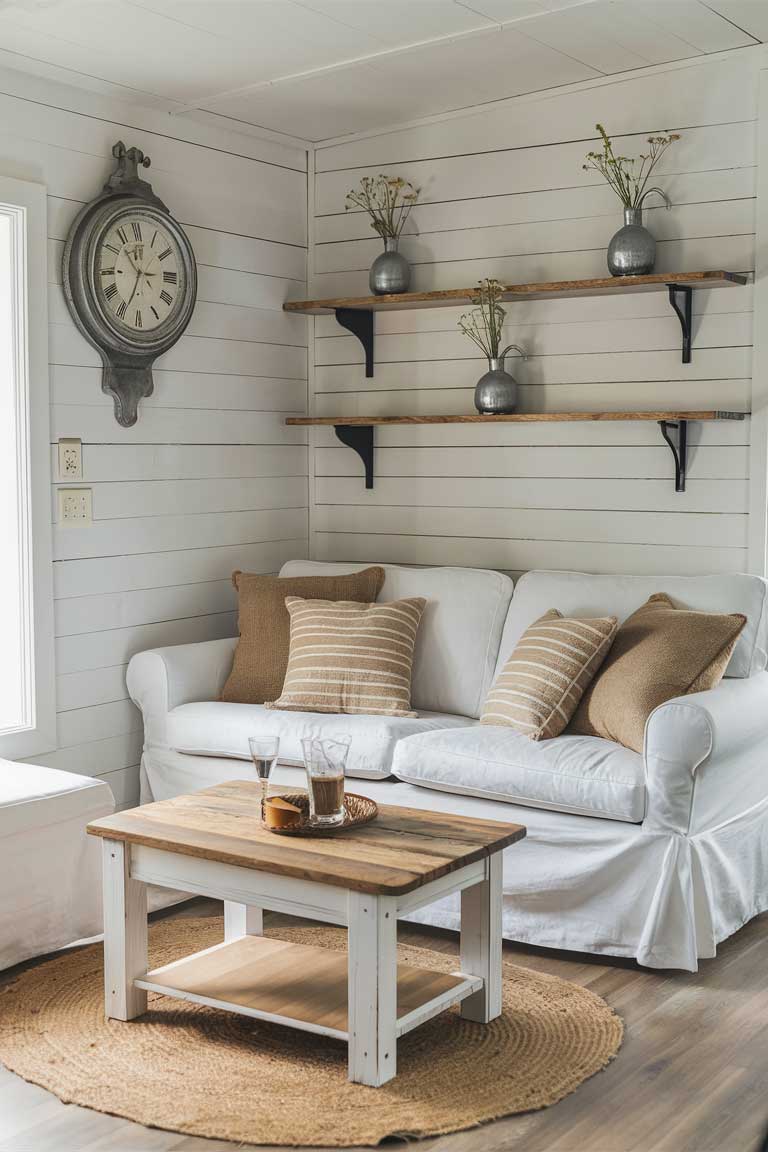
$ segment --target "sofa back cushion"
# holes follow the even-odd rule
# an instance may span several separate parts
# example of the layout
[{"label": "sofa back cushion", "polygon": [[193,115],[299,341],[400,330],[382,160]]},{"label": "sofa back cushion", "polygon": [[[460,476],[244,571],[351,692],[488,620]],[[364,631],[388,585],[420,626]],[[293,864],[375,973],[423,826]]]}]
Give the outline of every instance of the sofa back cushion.
[{"label": "sofa back cushion", "polygon": [[[415,568],[384,564],[385,578],[378,600],[389,601],[421,596],[427,600],[419,629],[414,660],[411,699],[415,710],[441,712],[477,718],[493,680],[501,635],[512,595],[513,584],[509,577],[495,571],[453,567]],[[280,575],[292,577],[358,571],[367,565],[330,563],[311,561],[290,561],[282,567]]]},{"label": "sofa back cushion", "polygon": [[766,617],[768,583],[760,577],[744,574],[730,574],[699,576],[643,576],[599,575],[576,572],[529,571],[518,581],[503,632],[497,668],[500,672],[525,629],[546,611],[555,608],[564,614],[585,616],[616,615],[620,624],[656,593],[666,593],[676,605],[698,611],[742,614],[748,618],[725,671],[727,677],[744,678],[765,669],[768,658],[768,621]]}]

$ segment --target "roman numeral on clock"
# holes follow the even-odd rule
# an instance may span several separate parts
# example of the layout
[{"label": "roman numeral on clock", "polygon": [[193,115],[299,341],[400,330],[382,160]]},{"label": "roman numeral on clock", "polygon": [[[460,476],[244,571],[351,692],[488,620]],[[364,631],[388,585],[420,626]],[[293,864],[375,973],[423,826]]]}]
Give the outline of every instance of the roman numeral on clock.
[{"label": "roman numeral on clock", "polygon": [[123,244],[126,244],[128,240],[128,236],[124,229],[121,227],[116,230],[118,236]]},{"label": "roman numeral on clock", "polygon": [[135,241],[142,241],[142,232],[140,223],[133,221],[132,226]]},{"label": "roman numeral on clock", "polygon": [[104,293],[107,300],[111,300],[117,293],[117,286],[113,283],[107,286]]},{"label": "roman numeral on clock", "polygon": [[160,319],[159,314],[153,305],[152,304],[151,309],[151,310],[156,319],[158,320]]},{"label": "roman numeral on clock", "polygon": [[172,302],[173,298],[166,290],[162,290],[160,294],[160,298],[169,306]]},{"label": "roman numeral on clock", "polygon": [[175,284],[177,283],[177,272],[165,271],[163,273],[163,279],[164,283]]},{"label": "roman numeral on clock", "polygon": [[135,313],[135,328],[142,328],[142,316],[141,311],[137,309]]},{"label": "roman numeral on clock", "polygon": [[103,276],[109,276],[114,274],[115,270],[114,266],[111,268],[104,268],[100,270],[100,274],[103,278]]},{"label": "roman numeral on clock", "polygon": [[106,242],[105,248],[117,255],[120,253],[120,249]]},{"label": "roman numeral on clock", "polygon": [[117,310],[117,314],[121,319],[124,318],[127,310],[127,303],[123,300],[120,304]]},{"label": "roman numeral on clock", "polygon": [[171,254],[172,249],[168,246],[165,250],[158,254],[158,259],[163,260]]}]

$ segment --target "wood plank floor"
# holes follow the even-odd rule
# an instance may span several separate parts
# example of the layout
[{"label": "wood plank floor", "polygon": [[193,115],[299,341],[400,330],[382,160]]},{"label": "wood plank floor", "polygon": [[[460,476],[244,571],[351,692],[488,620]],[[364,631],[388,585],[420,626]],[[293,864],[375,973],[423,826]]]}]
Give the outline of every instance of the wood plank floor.
[{"label": "wood plank floor", "polygon": [[[505,944],[506,956],[521,964],[568,978],[593,989],[607,1000],[626,1020],[626,1041],[615,1062],[551,1109],[509,1118],[471,1131],[418,1142],[418,1152],[667,1152],[757,1152],[763,1131],[768,1127],[768,918],[765,914],[723,945],[716,960],[705,962],[698,974],[652,972],[618,960],[608,964],[590,957]],[[236,1145],[149,1129],[120,1119],[70,1105],[0,1068],[0,1152],[232,1152]],[[453,934],[401,924],[400,937],[416,944],[455,954],[458,944]],[[196,901],[171,911],[170,915],[216,915],[221,909],[214,901]],[[286,917],[273,917],[270,923],[290,922]]]}]

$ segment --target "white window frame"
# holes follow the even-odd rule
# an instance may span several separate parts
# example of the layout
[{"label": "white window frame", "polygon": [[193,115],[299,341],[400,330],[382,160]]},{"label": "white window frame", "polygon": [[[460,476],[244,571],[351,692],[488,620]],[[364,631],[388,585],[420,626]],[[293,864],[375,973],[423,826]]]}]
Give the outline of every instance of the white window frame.
[{"label": "white window frame", "polygon": [[52,554],[52,538],[47,293],[47,202],[45,186],[0,175],[0,210],[10,207],[14,227],[14,246],[17,253],[20,306],[15,319],[15,354],[19,384],[17,399],[17,432],[19,447],[19,487],[25,547],[21,559],[24,595],[25,674],[30,711],[27,723],[17,730],[0,732],[0,756],[10,759],[33,757],[56,748],[56,720]]}]

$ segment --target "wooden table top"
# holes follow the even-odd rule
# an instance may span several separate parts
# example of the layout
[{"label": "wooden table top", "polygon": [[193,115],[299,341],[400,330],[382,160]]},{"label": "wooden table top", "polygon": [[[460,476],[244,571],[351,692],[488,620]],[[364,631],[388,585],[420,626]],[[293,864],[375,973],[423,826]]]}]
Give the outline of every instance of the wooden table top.
[{"label": "wooden table top", "polygon": [[526,836],[524,825],[383,805],[374,821],[331,837],[306,838],[275,835],[262,827],[258,815],[261,787],[258,781],[232,781],[201,791],[129,810],[88,824],[90,834],[273,873],[375,894],[392,895],[408,893],[431,881],[499,851]]}]

